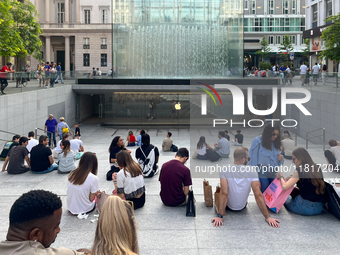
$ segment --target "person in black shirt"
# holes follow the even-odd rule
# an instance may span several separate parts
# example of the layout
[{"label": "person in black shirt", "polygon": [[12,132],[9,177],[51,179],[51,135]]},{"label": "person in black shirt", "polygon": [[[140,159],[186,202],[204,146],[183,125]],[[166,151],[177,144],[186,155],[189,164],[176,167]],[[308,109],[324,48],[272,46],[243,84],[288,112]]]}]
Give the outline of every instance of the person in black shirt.
[{"label": "person in black shirt", "polygon": [[281,172],[277,173],[275,177],[280,178],[280,182],[283,190],[288,190],[296,184],[299,189],[299,194],[294,198],[290,195],[285,204],[286,208],[291,211],[297,214],[304,215],[317,215],[322,213],[323,209],[323,205],[325,202],[325,185],[321,168],[314,163],[309,153],[303,148],[301,147],[294,150],[292,154],[292,159],[297,169],[291,177],[288,177],[285,181]]},{"label": "person in black shirt", "polygon": [[121,151],[123,150],[127,150],[130,154],[131,152],[131,151],[125,148],[124,145],[124,141],[122,137],[118,136],[117,136],[115,137],[114,137],[109,148],[109,154],[110,152],[109,158],[109,162],[111,165],[111,170],[107,172],[106,178],[108,181],[112,181],[112,174],[119,171],[120,170],[117,163],[116,154]]},{"label": "person in black shirt", "polygon": [[81,138],[80,130],[79,125],[78,123],[75,123],[75,135],[79,135],[79,138]]},{"label": "person in black shirt", "polygon": [[0,158],[1,160],[5,160],[8,154],[12,147],[17,146],[19,146],[19,139],[21,138],[20,135],[15,135],[14,137],[13,135],[12,141],[7,142],[4,147],[3,151],[1,153]]},{"label": "person in black shirt", "polygon": [[223,131],[225,132],[225,137],[229,142],[230,140],[230,136],[228,134],[228,130]]},{"label": "person in black shirt", "polygon": [[234,145],[241,146],[242,146],[243,142],[243,134],[241,134],[241,130],[237,130],[236,132],[238,133],[235,135],[235,140],[231,142],[235,143],[234,144]]},{"label": "person in black shirt", "polygon": [[32,174],[33,173],[41,174],[44,173],[48,173],[54,170],[58,170],[58,165],[54,162],[51,149],[47,147],[46,147],[49,141],[49,138],[45,135],[41,135],[39,138],[39,144],[33,147],[30,153],[31,167]]},{"label": "person in black shirt", "polygon": [[154,176],[157,172],[158,168],[158,165],[157,165],[159,157],[159,151],[157,147],[151,144],[150,143],[150,137],[148,134],[144,134],[143,136],[142,134],[142,146],[137,149],[135,153],[135,156],[138,161],[141,160],[144,162],[146,158],[154,147],[155,159],[155,161],[153,167],[153,172],[148,175],[149,176],[144,176],[145,178]]}]

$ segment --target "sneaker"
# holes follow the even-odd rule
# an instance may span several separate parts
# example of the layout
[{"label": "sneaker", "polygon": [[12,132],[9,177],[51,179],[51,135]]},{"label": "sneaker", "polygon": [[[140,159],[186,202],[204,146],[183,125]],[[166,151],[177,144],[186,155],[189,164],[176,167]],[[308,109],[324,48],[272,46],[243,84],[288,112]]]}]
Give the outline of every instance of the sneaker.
[{"label": "sneaker", "polygon": [[220,157],[219,160],[220,162],[222,159],[222,157]]},{"label": "sneaker", "polygon": [[55,84],[58,84],[58,81],[56,81]]},{"label": "sneaker", "polygon": [[1,93],[4,95],[6,95],[6,94],[2,89]]}]

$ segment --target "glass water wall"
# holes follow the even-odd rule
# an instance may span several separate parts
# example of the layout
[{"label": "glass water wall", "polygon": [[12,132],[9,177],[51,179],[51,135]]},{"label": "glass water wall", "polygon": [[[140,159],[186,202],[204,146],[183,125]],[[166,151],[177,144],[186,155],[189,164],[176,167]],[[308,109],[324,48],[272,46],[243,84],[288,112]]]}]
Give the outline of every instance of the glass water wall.
[{"label": "glass water wall", "polygon": [[237,0],[151,0],[140,0],[120,1],[114,1],[113,48],[114,67],[117,75],[134,78],[217,78],[242,75],[243,53],[243,0]]}]

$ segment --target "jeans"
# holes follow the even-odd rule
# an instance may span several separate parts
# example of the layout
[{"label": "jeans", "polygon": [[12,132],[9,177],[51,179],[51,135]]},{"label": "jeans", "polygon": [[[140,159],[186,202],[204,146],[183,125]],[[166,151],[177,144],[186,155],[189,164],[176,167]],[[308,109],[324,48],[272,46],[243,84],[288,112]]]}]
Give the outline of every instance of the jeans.
[{"label": "jeans", "polygon": [[263,172],[262,174],[262,167],[259,167],[259,171],[258,174],[259,180],[261,184],[261,191],[262,193],[267,189],[270,184],[275,178],[275,172]]},{"label": "jeans", "polygon": [[203,160],[207,160],[208,159],[207,154],[203,155],[199,155],[198,153],[197,158],[198,159]]},{"label": "jeans", "polygon": [[1,87],[1,91],[3,91],[8,85],[8,83],[7,78],[0,78]]},{"label": "jeans", "polygon": [[313,74],[313,80],[316,86],[317,83],[317,79],[319,78],[319,75],[317,74]]},{"label": "jeans", "polygon": [[53,163],[47,170],[40,172],[36,172],[32,171],[32,173],[38,174],[42,174],[52,172],[50,171],[57,170],[58,169],[58,165],[55,163]]},{"label": "jeans", "polygon": [[61,71],[60,74],[58,71],[57,77],[55,81],[56,83],[58,80],[60,76],[61,83],[64,83]]},{"label": "jeans", "polygon": [[291,196],[289,196],[284,205],[289,210],[297,214],[304,215],[308,216],[321,214],[323,210],[323,204],[320,202],[312,202],[308,200],[303,199],[299,194],[294,200]]},{"label": "jeans", "polygon": [[55,132],[47,132],[47,135],[49,139],[49,146],[51,146],[51,140],[52,142],[51,136],[53,136],[53,139],[54,147],[56,147],[56,136]]},{"label": "jeans", "polygon": [[229,158],[229,154],[224,154],[220,152],[220,150],[215,147],[214,149],[215,153],[216,151],[218,155],[219,154],[222,158]]}]

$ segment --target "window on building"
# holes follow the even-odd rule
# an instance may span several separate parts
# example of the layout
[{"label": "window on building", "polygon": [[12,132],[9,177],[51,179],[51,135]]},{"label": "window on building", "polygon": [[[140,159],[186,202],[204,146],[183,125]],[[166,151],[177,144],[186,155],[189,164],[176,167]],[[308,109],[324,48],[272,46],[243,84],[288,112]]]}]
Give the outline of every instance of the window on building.
[{"label": "window on building", "polygon": [[90,10],[84,10],[84,23],[86,24],[90,24]]},{"label": "window on building", "polygon": [[236,1],[236,10],[240,10],[240,6],[241,2],[240,1]]},{"label": "window on building", "polygon": [[57,6],[57,16],[58,20],[57,23],[64,23],[65,19],[65,7],[64,3],[58,3]]},{"label": "window on building", "polygon": [[90,39],[88,38],[83,38],[83,49],[90,49]]},{"label": "window on building", "polygon": [[121,23],[122,23],[126,22],[124,20],[124,13],[121,13]]},{"label": "window on building", "polygon": [[246,9],[247,11],[248,7],[248,1],[246,1],[248,0],[244,1],[244,9]]},{"label": "window on building", "polygon": [[252,10],[251,9],[251,14],[256,14],[256,1],[254,0],[252,0],[251,6]]},{"label": "window on building", "polygon": [[274,36],[268,36],[268,43],[270,44],[274,44]]},{"label": "window on building", "polygon": [[107,23],[107,15],[108,11],[105,9],[106,10],[101,10],[101,19],[102,23]]},{"label": "window on building", "polygon": [[292,9],[291,13],[294,14],[296,14],[296,0],[292,0]]},{"label": "window on building", "polygon": [[274,0],[270,0],[269,3],[269,14],[274,14]]},{"label": "window on building", "polygon": [[290,38],[291,44],[295,45],[296,43],[296,36],[290,36]]},{"label": "window on building", "polygon": [[83,66],[90,66],[90,54],[83,54]]},{"label": "window on building", "polygon": [[107,38],[101,38],[101,49],[107,49]]},{"label": "window on building", "polygon": [[107,54],[101,54],[101,65],[102,67],[106,67],[107,65]]},{"label": "window on building", "polygon": [[288,14],[289,12],[289,1],[288,0],[284,0],[283,3],[283,14]]},{"label": "window on building", "polygon": [[317,26],[318,17],[318,13],[317,4],[316,4],[312,6],[312,15],[313,13],[312,18],[312,28],[316,28]]},{"label": "window on building", "polygon": [[119,23],[119,13],[115,13],[115,23]]},{"label": "window on building", "polygon": [[115,3],[115,9],[119,9],[119,0],[116,0]]},{"label": "window on building", "polygon": [[234,10],[234,1],[230,1],[230,10]]},{"label": "window on building", "polygon": [[281,36],[275,36],[275,44],[281,44]]},{"label": "window on building", "polygon": [[[326,19],[328,19],[332,14],[332,0],[326,0]],[[332,23],[332,21],[326,21],[326,23],[327,25]]]},{"label": "window on building", "polygon": [[303,36],[301,36],[301,44],[305,44],[305,42]]}]

